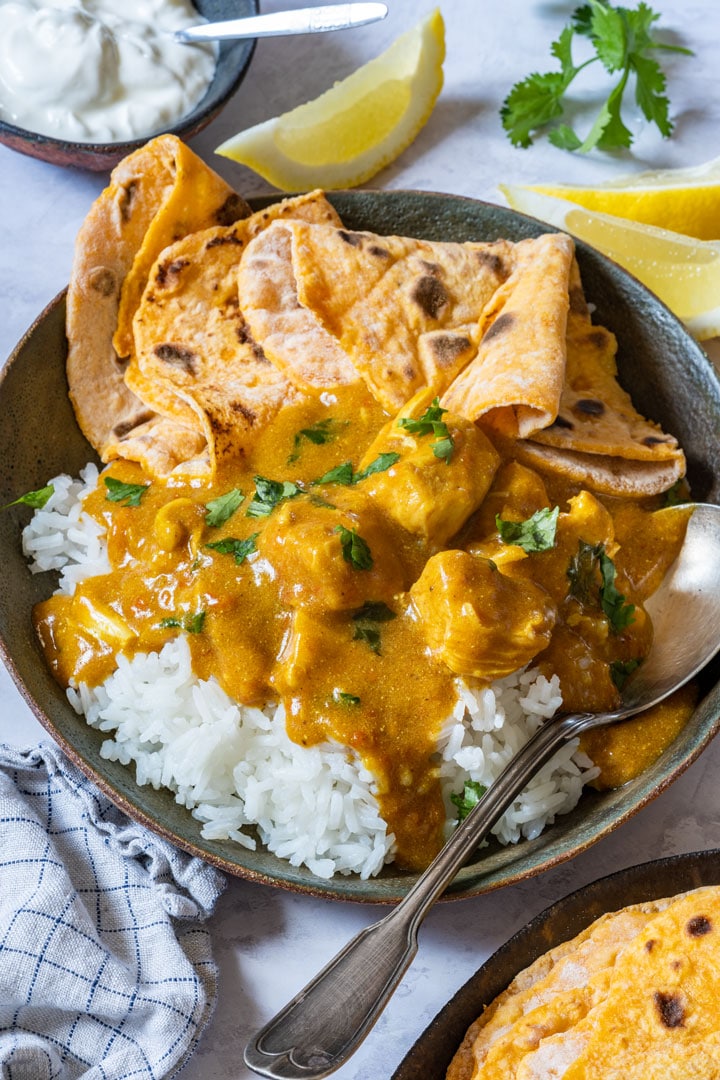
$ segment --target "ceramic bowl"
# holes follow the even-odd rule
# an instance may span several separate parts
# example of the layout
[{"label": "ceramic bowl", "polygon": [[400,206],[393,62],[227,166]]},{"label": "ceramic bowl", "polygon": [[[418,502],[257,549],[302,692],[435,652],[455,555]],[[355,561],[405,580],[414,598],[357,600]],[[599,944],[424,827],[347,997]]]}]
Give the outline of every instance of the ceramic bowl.
[{"label": "ceramic bowl", "polygon": [[[105,143],[75,142],[26,130],[0,119],[0,142],[14,150],[61,166],[70,166],[97,172],[110,170],[123,158],[147,142],[149,138],[162,132],[147,132],[139,139]],[[196,134],[218,114],[238,88],[248,68],[255,46],[255,40],[220,41],[217,63],[213,79],[205,95],[194,109],[165,130],[186,139]],[[258,0],[192,0],[200,15],[212,22],[258,14]]]},{"label": "ceramic bowl", "polygon": [[[55,588],[52,574],[30,575],[21,551],[20,532],[30,512],[22,506],[0,513],[0,653],[29,705],[54,738],[107,795],[132,816],[180,846],[238,876],[335,899],[389,903],[406,894],[416,877],[391,865],[369,882],[353,875],[325,881],[272,855],[261,846],[252,852],[231,841],[202,840],[199,825],[170,793],[136,785],[132,771],[99,755],[103,736],[77,716],[48,670],[32,635],[31,608]],[[588,299],[596,306],[596,320],[618,335],[620,377],[641,410],[678,437],[688,456],[690,480],[696,499],[720,503],[720,385],[706,356],[670,311],[630,275],[586,245],[577,244],[578,258]],[[62,472],[74,475],[95,455],[79,431],[68,399],[65,366],[64,296],[58,297],[40,317],[16,349],[0,378],[0,506]],[[619,789],[598,793],[587,789],[574,811],[562,816],[536,839],[503,848],[495,843],[479,851],[458,874],[447,895],[453,898],[474,895],[526,878],[581,852],[616,827],[667,787],[701,752],[720,725],[720,661],[702,675],[700,704],[677,740],[642,774]],[[548,231],[541,223],[504,208],[469,199],[428,193],[356,191],[329,195],[348,228],[452,241],[509,239],[516,241]],[[267,204],[271,199],[254,200],[254,209]]]}]

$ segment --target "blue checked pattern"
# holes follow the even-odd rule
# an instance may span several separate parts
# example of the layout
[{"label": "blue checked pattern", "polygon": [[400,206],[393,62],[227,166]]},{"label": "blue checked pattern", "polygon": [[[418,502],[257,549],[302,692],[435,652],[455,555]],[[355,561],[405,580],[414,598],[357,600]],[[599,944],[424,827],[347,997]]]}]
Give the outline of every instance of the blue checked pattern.
[{"label": "blue checked pattern", "polygon": [[55,746],[43,745],[26,751],[0,745],[0,1076],[16,1080],[154,1080],[175,1075],[193,1051],[215,1005],[216,973],[204,919],[210,914],[224,884],[223,876],[205,863],[186,855],[131,821],[111,804]]}]

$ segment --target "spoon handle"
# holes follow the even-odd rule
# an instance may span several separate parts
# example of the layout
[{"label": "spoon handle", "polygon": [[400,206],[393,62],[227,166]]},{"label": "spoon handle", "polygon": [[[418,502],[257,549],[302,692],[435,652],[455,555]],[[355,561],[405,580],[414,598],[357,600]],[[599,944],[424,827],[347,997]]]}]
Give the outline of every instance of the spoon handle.
[{"label": "spoon handle", "polygon": [[385,18],[388,10],[384,3],[376,2],[346,3],[285,11],[267,13],[219,22],[209,22],[178,30],[173,33],[175,40],[185,43],[318,33],[346,29],[365,25]]},{"label": "spoon handle", "polygon": [[245,1049],[245,1063],[260,1075],[278,1080],[319,1080],[334,1071],[353,1053],[380,1015],[417,951],[417,932],[424,915],[506,809],[557,749],[599,719],[596,714],[574,714],[551,721],[538,729],[459,826],[427,870],[419,878],[401,903],[382,920],[360,932],[285,1008],[258,1033]]}]

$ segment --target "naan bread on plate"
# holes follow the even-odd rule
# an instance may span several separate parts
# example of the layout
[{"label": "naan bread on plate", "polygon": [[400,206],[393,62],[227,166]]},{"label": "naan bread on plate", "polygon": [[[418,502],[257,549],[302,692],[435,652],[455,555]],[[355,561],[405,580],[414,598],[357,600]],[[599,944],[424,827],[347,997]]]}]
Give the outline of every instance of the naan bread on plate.
[{"label": "naan bread on plate", "polygon": [[440,395],[477,352],[479,322],[484,308],[512,272],[514,245],[506,240],[483,244],[437,243],[399,236],[383,237],[366,232],[292,223],[292,262],[299,302],[306,307],[349,357],[375,397],[391,413],[397,412],[417,391],[427,386]]},{"label": "naan bread on plate", "polygon": [[601,917],[575,938],[550,951],[518,975],[509,988],[492,1003],[468,1031],[447,1072],[447,1080],[649,1080],[720,1077],[720,1013],[716,1005],[720,974],[720,888],[707,886],[678,896],[629,907]]},{"label": "naan bread on plate", "polygon": [[281,407],[298,397],[294,386],[269,360],[250,332],[241,309],[238,288],[238,268],[247,244],[276,220],[286,218],[339,223],[339,218],[322,193],[315,192],[275,204],[229,227],[199,231],[166,248],[152,268],[146,288],[134,320],[135,358],[128,370],[127,381],[159,411],[204,436],[213,467],[226,456],[239,452],[254,430],[262,430]]},{"label": "naan bread on plate", "polygon": [[[118,439],[127,439],[133,429],[151,420],[153,411],[131,391],[123,379],[132,342],[127,333],[149,269],[161,249],[175,239],[209,225],[228,224],[250,212],[242,199],[175,136],[160,136],[123,160],[112,173],[109,184],[94,203],[78,234],[67,299],[68,375],[70,395],[81,431],[105,461],[116,455]],[[170,447],[175,433],[167,430]]]}]

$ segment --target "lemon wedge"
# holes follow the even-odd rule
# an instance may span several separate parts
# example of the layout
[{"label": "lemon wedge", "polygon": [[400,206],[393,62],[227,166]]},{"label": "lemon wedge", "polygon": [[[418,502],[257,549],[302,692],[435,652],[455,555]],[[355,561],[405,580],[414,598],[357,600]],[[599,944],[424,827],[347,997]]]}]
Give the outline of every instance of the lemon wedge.
[{"label": "lemon wedge", "polygon": [[662,299],[700,341],[720,334],[720,242],[702,241],[669,230],[630,221],[609,214],[591,211],[573,202],[539,193],[520,186],[500,185],[500,189],[511,207],[557,227],[590,244],[631,272]]},{"label": "lemon wedge", "polygon": [[445,51],[444,22],[438,9],[397,39],[386,51],[314,100],[242,132],[221,144],[215,152],[252,168],[275,187],[285,191],[308,190],[317,187],[333,189],[360,185],[392,161],[410,144],[428,119],[442,87]]},{"label": "lemon wedge", "polygon": [[720,239],[720,157],[701,165],[684,168],[646,171],[629,176],[619,177],[600,186],[573,186],[561,184],[541,184],[529,186],[529,190],[569,200],[591,210],[607,213],[638,222],[667,229],[705,240]]}]

